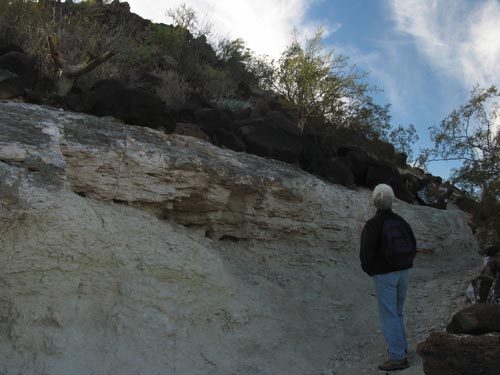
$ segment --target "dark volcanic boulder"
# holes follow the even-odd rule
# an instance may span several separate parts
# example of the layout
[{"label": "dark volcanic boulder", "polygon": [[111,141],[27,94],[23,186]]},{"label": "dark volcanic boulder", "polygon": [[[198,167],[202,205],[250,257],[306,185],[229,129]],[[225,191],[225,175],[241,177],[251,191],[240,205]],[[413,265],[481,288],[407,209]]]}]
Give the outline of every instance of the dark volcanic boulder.
[{"label": "dark volcanic boulder", "polygon": [[123,88],[122,84],[115,80],[106,80],[100,82],[92,87],[89,93],[85,108],[87,112],[100,116],[112,116],[121,119],[126,123],[135,125],[146,126],[157,129],[161,129],[167,132],[171,132],[175,130],[175,120],[167,108],[165,103],[155,94],[143,89],[135,88]]},{"label": "dark volcanic boulder", "polygon": [[423,358],[423,370],[426,375],[496,375],[500,374],[500,335],[494,334],[476,336],[462,335],[455,335],[443,332],[434,332],[429,336],[425,342],[419,344],[417,348],[417,354]]},{"label": "dark volcanic boulder", "polygon": [[406,202],[411,203],[415,203],[414,194],[411,193],[406,184],[404,179],[396,173],[391,180],[390,179],[389,184],[392,188],[396,197],[397,198]]},{"label": "dark volcanic boulder", "polygon": [[50,96],[55,94],[55,81],[47,77],[42,77],[34,82],[31,86],[29,90],[27,90],[25,98],[27,102],[37,104],[46,104],[50,103]]},{"label": "dark volcanic boulder", "polygon": [[375,163],[375,160],[367,155],[364,151],[358,149],[354,149],[345,147],[340,147],[338,150],[338,155],[342,157],[347,165],[349,166],[353,174],[355,180],[355,184],[358,185],[364,186],[366,182],[366,178],[369,167]]},{"label": "dark volcanic boulder", "polygon": [[25,92],[25,86],[21,79],[18,76],[18,75],[8,70],[0,69],[0,99],[8,99],[17,97],[22,96]]},{"label": "dark volcanic boulder", "polygon": [[86,98],[85,109],[86,112],[93,113],[94,107],[96,103],[100,103],[104,102],[118,91],[127,88],[123,83],[116,79],[105,79],[97,82],[91,87],[88,93]]},{"label": "dark volcanic boulder", "polygon": [[7,53],[0,57],[0,68],[11,72],[16,74],[27,87],[31,83],[36,79],[37,75],[34,65],[33,59],[29,56],[23,52],[13,51]]},{"label": "dark volcanic boulder", "polygon": [[85,95],[82,90],[76,87],[72,87],[72,88],[69,93],[65,95],[64,100],[65,106],[72,111],[78,112],[82,112],[84,110],[85,104]]},{"label": "dark volcanic boulder", "polygon": [[330,158],[324,162],[320,174],[322,176],[328,181],[346,186],[350,186],[354,184],[354,177],[352,172],[348,165],[338,158]]},{"label": "dark volcanic boulder", "polygon": [[493,332],[500,333],[500,305],[494,304],[480,304],[482,303],[472,305],[460,311],[454,315],[451,321],[446,328],[447,332],[457,334],[481,334]]},{"label": "dark volcanic boulder", "polygon": [[399,173],[396,168],[388,164],[377,164],[368,166],[364,185],[370,188],[373,188],[377,185],[382,183],[391,185],[391,182],[399,180]]},{"label": "dark volcanic boulder", "polygon": [[17,45],[12,44],[8,45],[5,45],[0,47],[0,57],[10,52],[17,52],[24,53],[23,49],[19,46]]},{"label": "dark volcanic boulder", "polygon": [[13,46],[2,47],[0,55],[0,99],[8,99],[23,96],[31,83],[35,80],[37,75],[33,61],[28,55]]},{"label": "dark volcanic boulder", "polygon": [[302,153],[300,157],[300,165],[302,169],[310,173],[315,174],[321,173],[320,172],[322,164],[324,158],[320,148],[315,141],[314,137],[308,136],[303,137],[303,148]]},{"label": "dark volcanic boulder", "polygon": [[223,128],[215,129],[213,136],[214,142],[217,146],[227,148],[238,152],[242,152],[246,151],[246,147],[243,141],[234,132],[227,130]]},{"label": "dark volcanic boulder", "polygon": [[263,125],[257,126],[250,125],[239,128],[239,133],[245,144],[248,152],[260,156],[267,157],[291,163],[298,161],[302,151],[302,142],[301,137],[292,135],[275,126],[267,126]]}]

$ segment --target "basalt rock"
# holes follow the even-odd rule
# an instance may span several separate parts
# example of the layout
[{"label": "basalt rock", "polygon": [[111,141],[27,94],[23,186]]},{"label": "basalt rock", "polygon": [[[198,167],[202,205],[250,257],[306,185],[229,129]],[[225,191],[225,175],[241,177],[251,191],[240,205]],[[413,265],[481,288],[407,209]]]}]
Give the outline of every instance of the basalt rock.
[{"label": "basalt rock", "polygon": [[423,367],[425,375],[495,375],[500,373],[500,335],[496,334],[481,335],[477,336],[463,335],[456,335],[443,332],[434,332],[429,336],[425,342],[419,344],[417,350],[418,355],[422,357],[423,361]]},{"label": "basalt rock", "polygon": [[481,334],[495,332],[500,334],[500,304],[480,303],[478,304],[474,304],[456,313],[446,328],[447,332],[457,334]]},{"label": "basalt rock", "polygon": [[11,72],[11,71],[0,68],[0,99],[8,99],[17,97],[22,96],[25,92],[25,86],[24,84],[17,74]]},{"label": "basalt rock", "polygon": [[33,59],[24,52],[11,51],[0,56],[0,68],[11,72],[16,74],[26,86],[26,87],[30,84],[36,79],[37,75],[34,65]]},{"label": "basalt rock", "polygon": [[10,52],[15,52],[24,53],[24,51],[20,46],[13,44],[8,44],[10,45],[5,45],[0,47],[0,57]]},{"label": "basalt rock", "polygon": [[19,48],[13,45],[0,48],[0,99],[9,99],[23,96],[30,85],[36,78],[37,74],[34,65],[33,60]]},{"label": "basalt rock", "polygon": [[213,132],[213,136],[214,142],[217,146],[227,148],[234,151],[241,152],[246,152],[246,147],[243,141],[233,132],[227,130],[223,128],[218,128]]},{"label": "basalt rock", "polygon": [[247,126],[239,128],[239,132],[248,152],[255,155],[272,158],[278,160],[290,163],[298,162],[299,158],[302,153],[302,144],[301,137],[292,135],[277,126],[267,126],[263,124],[259,126]]},{"label": "basalt rock", "polygon": [[322,176],[328,181],[346,186],[350,186],[354,185],[354,177],[352,172],[348,165],[344,163],[341,159],[337,158],[330,158],[324,162],[320,174]]},{"label": "basalt rock", "polygon": [[100,116],[112,116],[122,120],[128,124],[140,125],[163,130],[168,133],[175,131],[176,122],[174,117],[167,108],[165,103],[155,94],[143,89],[135,88],[119,88],[120,84],[112,85],[105,86],[103,90],[94,88],[91,93],[92,99],[87,102],[87,110],[91,113]]}]

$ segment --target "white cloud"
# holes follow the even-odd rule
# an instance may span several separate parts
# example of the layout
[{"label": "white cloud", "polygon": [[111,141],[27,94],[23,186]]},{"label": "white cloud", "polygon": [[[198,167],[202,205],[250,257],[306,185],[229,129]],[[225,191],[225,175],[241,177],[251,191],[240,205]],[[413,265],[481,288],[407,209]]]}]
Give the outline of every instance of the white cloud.
[{"label": "white cloud", "polygon": [[500,3],[496,0],[488,0],[472,2],[465,0],[389,0],[397,30],[401,33],[411,36],[416,44],[417,48],[428,61],[444,75],[459,80],[468,90],[476,84],[487,86],[500,83],[500,21]]},{"label": "white cloud", "polygon": [[166,14],[167,9],[174,9],[183,3],[195,10],[200,18],[210,20],[214,27],[217,35],[232,39],[241,38],[246,42],[248,47],[258,54],[265,54],[276,58],[291,41],[292,36],[291,32],[294,26],[301,31],[309,32],[315,29],[317,25],[308,23],[305,18],[307,9],[311,2],[307,0],[195,0],[188,1],[176,0],[166,2],[159,0],[128,0],[131,7],[131,11],[155,22],[171,23]]}]

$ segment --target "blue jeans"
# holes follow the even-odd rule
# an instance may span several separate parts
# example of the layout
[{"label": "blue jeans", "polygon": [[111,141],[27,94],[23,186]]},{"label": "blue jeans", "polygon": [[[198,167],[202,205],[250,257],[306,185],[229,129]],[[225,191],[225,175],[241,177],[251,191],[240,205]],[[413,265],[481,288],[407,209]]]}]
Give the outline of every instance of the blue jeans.
[{"label": "blue jeans", "polygon": [[409,269],[384,274],[374,275],[373,278],[378,302],[382,333],[389,347],[389,359],[396,360],[400,360],[406,358],[407,342],[403,312],[404,304],[407,293],[409,274]]}]

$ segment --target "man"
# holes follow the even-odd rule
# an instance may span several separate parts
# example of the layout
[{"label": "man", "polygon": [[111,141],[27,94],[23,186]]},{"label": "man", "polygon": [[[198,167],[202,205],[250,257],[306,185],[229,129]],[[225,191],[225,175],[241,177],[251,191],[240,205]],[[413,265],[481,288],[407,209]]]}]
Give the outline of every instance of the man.
[{"label": "man", "polygon": [[[378,366],[380,370],[388,371],[405,369],[409,367],[407,359],[407,343],[403,313],[403,309],[408,287],[409,270],[412,266],[416,250],[416,241],[412,229],[404,219],[392,211],[392,206],[394,199],[394,194],[391,187],[381,183],[375,187],[372,197],[374,206],[378,209],[375,216],[367,221],[363,229],[361,237],[360,259],[362,270],[372,277],[374,281],[379,310],[382,333],[389,347],[389,359],[384,363]],[[394,231],[401,235],[394,235]],[[394,242],[398,245],[389,245]]]}]

